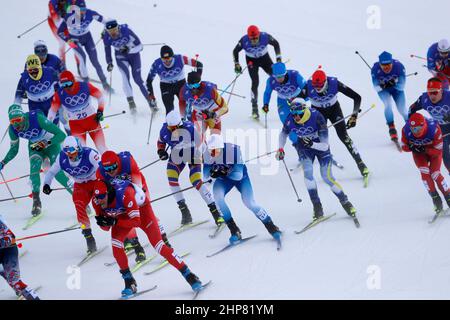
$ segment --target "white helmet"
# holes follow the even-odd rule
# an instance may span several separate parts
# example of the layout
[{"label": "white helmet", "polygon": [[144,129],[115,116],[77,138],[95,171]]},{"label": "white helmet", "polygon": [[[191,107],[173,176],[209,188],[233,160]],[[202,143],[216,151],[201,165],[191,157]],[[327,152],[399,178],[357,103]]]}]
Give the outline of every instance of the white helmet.
[{"label": "white helmet", "polygon": [[224,140],[221,134],[211,134],[208,138],[206,143],[207,143],[208,150],[221,149],[225,148],[224,147]]},{"label": "white helmet", "polygon": [[438,48],[437,48],[440,53],[446,53],[450,52],[450,44],[448,40],[449,39],[443,39],[438,42]]},{"label": "white helmet", "polygon": [[81,156],[82,147],[80,143],[79,139],[73,136],[67,136],[63,142],[62,145],[62,149],[64,153],[68,154],[72,154],[77,153],[77,158],[78,160]]},{"label": "white helmet", "polygon": [[39,47],[47,47],[47,46],[44,40],[38,40],[34,42],[34,48]]},{"label": "white helmet", "polygon": [[168,126],[177,126],[183,123],[180,115],[178,111],[174,110],[173,110],[169,112],[166,117],[166,122]]},{"label": "white helmet", "polygon": [[311,105],[310,101],[306,101],[305,99],[299,97],[295,97],[290,103],[291,108],[294,107],[299,107],[303,108],[305,107],[310,108],[311,106]]}]

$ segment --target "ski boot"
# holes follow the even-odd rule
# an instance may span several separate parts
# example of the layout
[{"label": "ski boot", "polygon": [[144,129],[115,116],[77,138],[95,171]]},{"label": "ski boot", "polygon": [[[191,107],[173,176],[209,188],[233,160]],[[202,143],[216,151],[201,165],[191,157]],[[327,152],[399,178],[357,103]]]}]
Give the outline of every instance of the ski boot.
[{"label": "ski boot", "polygon": [[256,120],[259,120],[259,114],[257,101],[256,99],[252,99],[251,101],[252,105],[252,118]]},{"label": "ski boot", "polygon": [[364,163],[364,162],[361,161],[357,163],[358,169],[360,170],[361,174],[364,178],[368,177],[369,173],[369,171],[367,167]]},{"label": "ski boot", "polygon": [[351,201],[347,201],[342,203],[341,204],[346,212],[350,217],[355,218],[356,216],[356,209],[354,207],[350,202]]},{"label": "ski boot", "polygon": [[161,235],[162,239],[163,240],[165,245],[171,248],[172,248],[172,247],[167,237],[167,234],[166,233],[162,233]]},{"label": "ski boot", "polygon": [[97,248],[95,239],[92,234],[92,230],[89,228],[90,229],[86,229],[82,230],[82,233],[86,240],[87,244],[87,254],[91,254],[97,251]]},{"label": "ski boot", "polygon": [[127,297],[132,295],[136,293],[137,291],[137,284],[131,272],[130,272],[129,268],[128,268],[124,270],[120,270],[120,272],[125,282],[125,287],[123,291],[122,289],[121,295],[122,293],[122,297]]},{"label": "ski boot", "polygon": [[132,97],[127,97],[127,101],[129,105],[129,108],[132,114],[136,113],[137,107],[134,101],[134,98]]},{"label": "ski boot", "polygon": [[32,195],[33,201],[31,214],[35,217],[41,214],[41,203],[40,199],[39,192],[33,192]]},{"label": "ski boot", "polygon": [[186,225],[192,223],[192,217],[188,208],[185,202],[185,200],[181,200],[177,202],[178,205],[182,215],[181,225]]},{"label": "ski boot", "polygon": [[217,226],[219,227],[220,225],[224,223],[224,219],[223,218],[220,214],[217,208],[215,203],[214,202],[208,205],[208,206],[211,213]]},{"label": "ski boot", "polygon": [[18,300],[40,300],[40,299],[35,291],[20,280],[14,285],[14,289],[18,298]]},{"label": "ski boot", "polygon": [[443,205],[442,200],[438,193],[436,192],[430,192],[430,196],[432,197],[433,205],[434,205],[434,209],[436,213],[440,213],[443,209]]},{"label": "ski boot", "polygon": [[445,199],[448,207],[450,208],[450,193],[446,195],[445,194]]},{"label": "ski boot", "polygon": [[393,122],[389,123],[388,122],[389,129],[389,133],[391,140],[395,142],[399,140],[398,139],[397,131]]},{"label": "ski boot", "polygon": [[201,289],[202,285],[201,281],[199,279],[195,274],[191,272],[189,268],[185,265],[180,271],[181,272],[183,276],[192,288],[194,291],[198,291]]},{"label": "ski boot", "polygon": [[233,244],[237,242],[242,239],[241,232],[240,230],[235,223],[232,217],[230,220],[226,222],[228,228],[229,228],[231,235],[231,236],[229,239],[230,244]]},{"label": "ski boot", "polygon": [[130,239],[126,238],[123,243],[124,243],[124,248],[126,252],[128,252],[134,249],[133,245]]},{"label": "ski boot", "polygon": [[139,241],[137,237],[135,238],[130,239],[130,241],[134,249],[136,256],[135,260],[137,264],[146,260],[146,256],[145,252]]},{"label": "ski boot", "polygon": [[324,213],[323,212],[323,208],[321,203],[319,202],[315,203],[313,203],[313,221],[314,221],[323,217]]},{"label": "ski boot", "polygon": [[268,231],[272,236],[275,240],[279,240],[281,237],[281,233],[279,229],[276,225],[275,226],[273,222],[269,217],[269,221],[265,223],[264,224],[264,225]]}]

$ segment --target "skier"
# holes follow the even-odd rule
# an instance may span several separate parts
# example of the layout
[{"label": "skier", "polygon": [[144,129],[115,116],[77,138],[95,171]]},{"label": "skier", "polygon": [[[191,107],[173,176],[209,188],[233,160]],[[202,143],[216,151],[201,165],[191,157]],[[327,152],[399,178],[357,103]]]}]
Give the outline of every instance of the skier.
[{"label": "skier", "polygon": [[389,128],[389,132],[391,140],[398,144],[398,138],[397,131],[395,127],[394,120],[392,100],[396,103],[397,109],[406,122],[408,118],[408,114],[405,101],[405,95],[404,91],[406,79],[406,72],[405,68],[401,62],[392,58],[392,54],[385,51],[379,55],[379,61],[373,65],[371,71],[372,81],[373,85],[385,107],[384,112],[386,122]]},{"label": "skier", "polygon": [[19,256],[14,233],[8,228],[1,215],[0,216],[0,266],[2,266],[2,271],[0,268],[0,274],[7,282],[10,287],[16,292],[17,296],[23,296],[27,300],[40,300],[35,291],[27,285],[21,280],[19,262]]},{"label": "skier", "polygon": [[[145,192],[146,196],[150,199],[149,189],[144,176],[140,170],[133,156],[127,151],[116,154],[115,152],[108,150],[102,155],[100,164],[96,174],[98,179],[110,182],[114,180],[123,180],[128,181],[141,188]],[[136,256],[136,262],[140,262],[146,259],[145,251],[139,242],[136,232],[133,228],[125,239],[125,249],[128,251],[134,249]],[[170,245],[163,227],[160,223],[159,225],[160,230],[163,239],[166,245],[170,246]]]},{"label": "skier", "polygon": [[[59,89],[53,97],[52,105],[48,117],[50,121],[55,117],[62,105],[68,115],[70,128],[73,135],[79,137],[83,145],[86,146],[86,135],[89,134],[97,149],[101,154],[107,150],[103,130],[99,122],[103,120],[104,102],[103,95],[101,91],[90,83],[76,81],[74,75],[67,70],[61,73],[59,83]],[[96,110],[93,103],[90,98],[94,97],[97,101],[98,106]]]},{"label": "skier", "polygon": [[319,161],[321,176],[325,183],[329,185],[333,193],[336,195],[347,214],[355,220],[356,218],[356,210],[349,201],[347,196],[340,185],[334,178],[332,172],[332,158],[328,142],[328,131],[325,118],[320,112],[313,108],[309,107],[308,102],[301,98],[296,98],[291,102],[290,113],[286,118],[279,136],[279,148],[276,154],[277,160],[283,160],[285,155],[284,147],[288,136],[292,131],[297,135],[297,139],[293,144],[301,160],[304,172],[305,183],[313,206],[313,221],[323,217],[323,208],[320,199],[318,195],[317,186],[313,173],[313,164],[316,157]]},{"label": "skier", "polygon": [[[336,123],[334,127],[339,138],[345,146],[355,161],[363,177],[367,179],[369,174],[369,170],[364,163],[352,140],[348,135],[347,130],[356,126],[357,117],[361,104],[361,96],[356,92],[342,83],[335,77],[327,76],[323,69],[318,69],[313,74],[311,78],[301,92],[300,97],[305,99],[308,98],[311,100],[312,107],[321,113],[324,118],[332,123]],[[344,117],[337,97],[339,92],[353,100],[353,111],[346,125],[343,121]]]},{"label": "skier", "polygon": [[[58,77],[57,73],[53,68],[49,68],[41,65],[41,60],[37,55],[33,54],[27,57],[26,64],[26,72],[22,73],[16,89],[14,104],[21,105],[24,96],[28,97],[28,105],[29,111],[41,110],[44,115],[47,116],[51,106],[51,102],[58,84]],[[59,122],[55,117],[55,123]]]},{"label": "skier", "polygon": [[216,84],[201,80],[201,75],[197,72],[193,71],[188,74],[187,83],[181,88],[179,97],[180,105],[180,113],[185,117],[193,122],[202,138],[208,127],[212,133],[220,133],[221,129],[221,117],[228,112],[228,105],[218,92]]},{"label": "skier", "polygon": [[175,55],[171,47],[167,45],[163,45],[160,50],[160,57],[154,61],[152,65],[146,81],[150,101],[156,106],[156,102],[152,83],[157,74],[160,78],[160,86],[162,99],[166,110],[166,115],[172,110],[174,109],[174,98],[176,95],[179,100],[181,89],[186,83],[184,71],[184,66],[188,65],[194,68],[201,76],[203,69],[203,64],[196,59],[191,59],[186,56],[179,54]]},{"label": "skier", "polygon": [[258,105],[259,68],[262,68],[268,76],[272,75],[272,71],[271,67],[273,63],[268,51],[268,45],[273,46],[276,54],[276,62],[281,62],[282,60],[280,46],[277,40],[269,34],[265,32],[260,32],[259,28],[254,25],[250,25],[247,30],[247,35],[244,35],[239,41],[233,51],[234,65],[234,70],[236,74],[242,73],[242,68],[239,62],[239,52],[244,49],[246,57],[246,62],[251,80],[252,81],[251,88],[252,117],[259,120]]},{"label": "skier", "polygon": [[450,106],[450,93],[448,90],[444,90],[444,82],[439,78],[435,77],[428,80],[427,85],[427,92],[423,93],[410,107],[409,113],[410,115],[422,109],[426,110],[439,125],[443,135],[443,162],[450,174],[450,111],[448,106]]},{"label": "skier", "polygon": [[[33,202],[31,214],[35,216],[41,215],[41,203],[39,195],[40,189],[40,172],[42,164],[45,158],[49,158],[50,164],[54,163],[60,151],[60,144],[65,138],[65,134],[55,125],[46,119],[42,113],[38,111],[33,111],[24,113],[20,105],[11,105],[8,110],[9,121],[10,123],[8,131],[10,139],[10,147],[8,152],[4,158],[0,163],[0,172],[5,165],[15,158],[19,150],[20,138],[28,140],[28,148],[30,167],[30,178],[32,186],[32,194]],[[68,183],[68,179],[63,172],[59,172],[56,176],[57,181],[67,189],[71,193]]]},{"label": "skier", "polygon": [[46,174],[44,180],[43,193],[49,195],[52,191],[51,184],[55,176],[62,171],[74,181],[72,199],[75,206],[78,221],[80,225],[84,225],[82,233],[87,243],[87,254],[94,253],[97,249],[95,238],[93,237],[90,222],[87,211],[89,203],[92,199],[94,186],[96,180],[96,172],[100,158],[98,152],[93,149],[82,146],[78,138],[68,135],[62,144],[62,150],[49,170]]},{"label": "skier", "polygon": [[122,277],[125,282],[125,287],[122,293],[122,297],[128,297],[137,292],[137,284],[129,268],[127,256],[125,254],[123,241],[132,228],[141,228],[146,234],[151,244],[159,254],[163,257],[182,274],[194,291],[198,291],[202,289],[202,284],[198,277],[190,271],[188,267],[174,251],[173,249],[166,245],[162,239],[157,220],[152,209],[149,198],[142,189],[128,181],[115,179],[110,183],[99,179],[95,184],[93,204],[96,214],[97,223],[103,230],[107,231],[111,230],[112,246],[113,254],[119,266]]},{"label": "skier", "polygon": [[[102,15],[93,10],[87,9],[84,1],[80,1],[76,7],[78,9],[68,12],[63,18],[63,20],[58,28],[58,34],[63,40],[67,42],[74,51],[80,62],[80,71],[83,81],[88,81],[89,77],[88,76],[86,53],[95,69],[105,91],[112,91],[112,89],[108,83],[101,66],[98,60],[96,48],[89,27],[90,23],[94,20],[103,23],[104,19]],[[85,51],[83,50],[82,46],[84,47]]]},{"label": "skier", "polygon": [[443,39],[438,42],[431,45],[427,53],[427,66],[428,70],[432,73],[434,77],[438,77],[443,81],[444,87],[447,91],[449,89],[450,73],[450,44],[448,39]]},{"label": "skier", "polygon": [[422,180],[432,199],[436,213],[440,213],[443,209],[442,201],[436,189],[436,185],[444,196],[447,203],[450,207],[450,190],[440,170],[442,162],[442,152],[443,144],[442,133],[438,123],[432,119],[426,119],[421,113],[413,113],[402,130],[402,149],[406,152],[412,152],[414,161],[420,172]]},{"label": "skier", "polygon": [[229,208],[225,201],[225,196],[235,187],[241,194],[242,201],[247,208],[252,211],[255,215],[264,225],[269,233],[277,240],[281,240],[281,233],[278,228],[273,222],[267,211],[256,203],[254,199],[253,190],[250,178],[247,171],[247,168],[242,159],[242,155],[239,146],[231,143],[224,143],[223,138],[220,134],[211,134],[207,140],[207,151],[203,153],[204,164],[203,173],[206,179],[210,177],[215,179],[213,186],[213,194],[225,222],[231,233],[229,241],[232,244],[239,242],[242,238],[240,229],[236,225]]},{"label": "skier", "polygon": [[[214,199],[208,187],[202,182],[201,147],[201,138],[190,121],[182,121],[179,111],[173,110],[167,114],[166,121],[162,126],[157,144],[157,151],[159,158],[163,161],[168,160],[167,167],[167,175],[170,188],[172,192],[178,192],[174,196],[182,215],[181,225],[186,225],[192,223],[192,217],[183,195],[180,191],[179,176],[187,164],[189,168],[189,174],[191,183],[199,192],[202,198],[208,206],[218,228],[224,221],[217,209]],[[166,144],[171,148],[170,156],[166,150]]]},{"label": "skier", "polygon": [[269,111],[269,106],[271,95],[274,89],[278,95],[277,102],[278,112],[281,122],[284,123],[289,114],[289,109],[288,100],[294,99],[295,97],[299,96],[306,83],[303,77],[298,71],[292,70],[286,70],[285,64],[281,62],[278,62],[272,65],[272,75],[267,79],[265,92],[264,93],[264,105],[262,109],[266,115]]},{"label": "skier", "polygon": [[67,9],[70,4],[68,0],[50,0],[48,4],[49,10],[49,15],[47,19],[49,26],[59,45],[59,58],[65,65],[65,43],[59,36],[57,31],[62,21],[62,20],[66,13]]},{"label": "skier", "polygon": [[147,100],[152,111],[156,111],[156,106],[151,101],[147,90],[141,76],[141,60],[140,53],[143,49],[142,43],[136,34],[129,28],[127,24],[123,24],[119,25],[115,19],[106,20],[105,27],[106,32],[102,34],[105,50],[108,73],[113,71],[113,65],[111,53],[111,46],[114,47],[115,57],[120,72],[122,76],[123,85],[123,89],[128,101],[130,110],[135,113],[136,109],[136,105],[133,97],[133,93],[130,81],[129,67],[131,69],[131,73],[135,82],[139,87],[141,92]]}]

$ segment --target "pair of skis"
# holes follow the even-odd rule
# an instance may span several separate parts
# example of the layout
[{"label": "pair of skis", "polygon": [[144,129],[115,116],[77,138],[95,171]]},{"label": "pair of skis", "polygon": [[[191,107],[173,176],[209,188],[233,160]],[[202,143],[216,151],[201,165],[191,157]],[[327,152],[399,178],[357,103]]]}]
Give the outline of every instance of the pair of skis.
[{"label": "pair of skis", "polygon": [[[130,295],[120,297],[118,300],[129,300],[137,297],[144,294],[152,291],[156,289],[157,287],[157,285],[152,286],[154,287],[140,291],[137,292]],[[204,284],[197,290],[194,291],[193,298],[191,299],[195,300],[202,291],[209,286],[212,282],[211,280]]]},{"label": "pair of skis", "polygon": [[26,225],[21,229],[23,230],[27,230],[31,227],[43,217],[45,213],[45,211],[41,211],[41,213],[39,215],[33,216],[27,220]]},{"label": "pair of skis", "polygon": [[[331,218],[337,214],[335,213],[334,213],[330,215],[325,215],[319,218],[314,220],[308,224],[302,229],[298,231],[295,231],[295,234],[301,234],[310,229],[325,221],[329,220]],[[358,219],[356,216],[352,216],[354,217],[351,217],[354,223],[356,228],[360,228],[360,224]]]},{"label": "pair of skis", "polygon": [[450,212],[450,208],[449,208],[445,210],[441,210],[435,213],[435,214],[428,222],[429,224],[433,224],[438,218],[443,216],[449,213]]}]

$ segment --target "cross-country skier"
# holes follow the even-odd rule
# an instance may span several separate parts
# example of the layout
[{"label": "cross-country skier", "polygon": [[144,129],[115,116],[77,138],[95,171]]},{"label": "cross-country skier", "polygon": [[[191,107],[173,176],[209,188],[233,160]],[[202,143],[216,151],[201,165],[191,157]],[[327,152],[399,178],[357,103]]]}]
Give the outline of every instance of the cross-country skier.
[{"label": "cross-country skier", "polygon": [[228,112],[228,107],[226,101],[222,98],[218,92],[216,84],[206,81],[201,81],[201,75],[197,72],[193,71],[188,74],[187,83],[180,89],[180,112],[182,116],[192,121],[201,135],[203,137],[208,127],[212,133],[220,133],[221,129],[221,117]]},{"label": "cross-country skier", "polygon": [[141,74],[141,60],[140,53],[143,49],[142,43],[137,35],[129,28],[127,24],[118,24],[117,20],[111,19],[106,21],[105,26],[106,31],[102,35],[105,50],[107,66],[107,71],[112,72],[113,68],[113,64],[111,52],[111,47],[114,48],[115,57],[117,65],[122,76],[123,89],[129,103],[129,107],[132,112],[136,111],[136,105],[133,96],[133,92],[130,81],[130,75],[129,68],[131,68],[131,73],[135,82],[138,86],[145,99],[147,100],[152,111],[156,111],[156,105],[150,100],[148,92],[144,84]]},{"label": "cross-country skier", "polygon": [[110,91],[112,90],[106,78],[98,59],[96,47],[89,29],[89,26],[93,20],[104,23],[104,19],[102,15],[90,9],[87,9],[84,1],[78,3],[78,6],[71,7],[71,8],[63,18],[63,20],[58,28],[58,34],[63,40],[67,42],[74,51],[80,62],[80,73],[83,81],[87,81],[89,79],[87,67],[86,52],[95,69],[102,84],[104,90]]},{"label": "cross-country skier", "polygon": [[427,92],[423,93],[410,107],[409,113],[410,115],[422,109],[426,110],[439,125],[443,135],[443,157],[444,165],[450,173],[450,97],[450,93],[448,90],[444,90],[444,86],[443,81],[439,78],[435,77],[428,80],[427,85]]},{"label": "cross-country skier", "polygon": [[276,91],[278,95],[277,100],[277,108],[281,123],[284,123],[289,114],[289,109],[288,100],[294,99],[295,97],[299,96],[306,83],[303,77],[298,71],[292,70],[286,70],[285,64],[281,62],[278,62],[272,65],[272,75],[267,80],[264,95],[264,101],[263,112],[267,114],[269,111],[269,105],[272,91]]},{"label": "cross-country skier", "polygon": [[[144,191],[148,198],[150,198],[149,190],[144,176],[140,170],[134,158],[130,152],[126,151],[118,153],[108,150],[102,155],[97,172],[97,179],[111,182],[114,180],[123,180],[128,181],[139,187]],[[138,239],[136,232],[135,233],[134,227],[127,236],[124,242],[126,251],[134,249],[136,256],[136,261],[138,262],[146,260],[145,252]],[[163,226],[159,224],[160,231],[163,239],[166,245],[170,246],[165,232]]]},{"label": "cross-country skier", "polygon": [[428,50],[427,55],[427,64],[428,70],[432,73],[434,77],[438,77],[443,81],[444,87],[447,91],[449,89],[450,75],[450,43],[448,39],[441,39],[439,42],[432,44]]},{"label": "cross-country skier", "polygon": [[[107,150],[103,130],[99,122],[103,120],[104,103],[105,104],[102,92],[90,83],[77,81],[74,76],[70,71],[67,70],[61,73],[59,81],[59,89],[54,96],[48,117],[51,121],[58,112],[61,106],[63,106],[69,118],[69,124],[72,135],[77,136],[81,141],[84,146],[86,146],[86,137],[88,132],[97,149],[101,154]],[[92,101],[91,96],[97,100],[97,109]]]},{"label": "cross-country skier", "polygon": [[49,12],[48,16],[47,21],[52,32],[58,42],[59,46],[59,58],[65,65],[65,43],[59,36],[57,31],[62,21],[62,17],[64,17],[66,13],[67,9],[70,4],[70,0],[50,0],[48,4]]},{"label": "cross-country skier", "polygon": [[[172,110],[167,114],[166,121],[162,126],[157,144],[157,152],[160,159],[164,161],[168,159],[167,168],[167,175],[170,188],[172,192],[176,192],[180,191],[179,176],[186,166],[186,164],[189,168],[189,175],[191,183],[199,192],[202,198],[208,206],[211,213],[217,226],[223,223],[224,221],[217,209],[212,195],[207,185],[203,184],[201,158],[202,154],[201,147],[201,138],[190,121],[183,121],[177,110]],[[181,225],[191,224],[192,217],[183,194],[181,192],[174,194],[174,196],[182,215]],[[170,156],[166,150],[167,144],[171,149]]]},{"label": "cross-country skier", "polygon": [[274,48],[276,56],[276,62],[281,62],[282,60],[280,46],[277,40],[269,34],[265,32],[261,32],[258,27],[254,25],[250,25],[247,30],[247,35],[244,35],[239,41],[233,51],[234,65],[235,74],[240,74],[242,71],[242,67],[239,62],[239,51],[245,50],[246,62],[251,80],[251,92],[252,114],[253,118],[259,119],[258,106],[259,68],[262,68],[269,77],[272,73],[271,67],[273,63],[268,51],[268,47],[270,44]]},{"label": "cross-country skier", "polygon": [[234,144],[228,143],[224,143],[222,135],[216,134],[211,134],[207,141],[207,151],[203,154],[204,162],[204,166],[203,173],[206,178],[214,178],[213,190],[214,198],[224,219],[227,226],[231,232],[230,243],[236,243],[242,238],[240,229],[236,224],[229,208],[225,201],[225,197],[234,187],[241,193],[241,197],[244,205],[263,223],[267,230],[276,240],[280,240],[281,236],[279,229],[273,222],[267,211],[255,202],[251,181],[245,164],[243,161],[240,147]]},{"label": "cross-country skier", "polygon": [[[334,127],[339,138],[355,161],[363,177],[367,179],[369,172],[352,140],[348,135],[347,130],[356,126],[357,117],[361,104],[361,96],[356,92],[341,82],[335,77],[327,76],[323,69],[318,69],[313,74],[302,91],[300,97],[310,99],[312,107],[321,113],[324,118],[332,123],[336,123]],[[341,93],[353,100],[353,107],[352,114],[345,125],[343,113],[338,100],[338,93]]]},{"label": "cross-country skier", "polygon": [[443,209],[442,201],[436,189],[436,184],[443,195],[448,205],[450,206],[450,190],[440,170],[442,162],[442,152],[443,144],[442,133],[438,123],[434,120],[425,118],[421,113],[413,113],[402,130],[402,150],[408,152],[412,152],[413,159],[420,172],[422,180],[433,201],[434,206],[436,213],[440,213]]},{"label": "cross-country skier", "polygon": [[126,256],[123,242],[125,238],[133,228],[141,228],[146,234],[151,244],[159,254],[163,257],[175,268],[180,272],[195,292],[202,289],[202,284],[198,277],[190,271],[188,267],[174,251],[171,247],[167,246],[162,239],[157,220],[152,209],[149,198],[142,189],[128,181],[115,179],[111,183],[99,179],[96,183],[94,190],[94,194],[93,205],[97,215],[96,217],[97,223],[103,230],[107,231],[111,230],[112,246],[113,254],[119,266],[122,277],[125,282],[125,287],[122,293],[122,297],[128,297],[137,292],[137,284],[129,268],[127,256]]},{"label": "cross-country skier", "polygon": [[[40,172],[42,164],[45,158],[49,158],[50,164],[54,163],[60,151],[60,145],[66,137],[64,133],[54,124],[47,120],[47,119],[40,111],[33,111],[24,113],[20,105],[11,105],[8,110],[9,121],[10,123],[8,131],[10,140],[10,147],[8,152],[4,158],[0,163],[0,171],[7,164],[15,158],[19,151],[20,137],[28,141],[28,148],[30,167],[30,178],[32,186],[32,194],[33,202],[31,214],[35,216],[41,215],[41,203],[39,195],[40,189]],[[63,172],[59,172],[56,176],[57,181],[67,189],[71,193],[68,184],[68,179]]]},{"label": "cross-country skier", "polygon": [[406,122],[408,118],[408,112],[406,106],[404,89],[406,81],[406,72],[405,68],[401,62],[392,58],[392,54],[385,51],[379,55],[379,61],[374,64],[371,70],[372,81],[373,85],[385,107],[384,112],[386,122],[389,128],[390,139],[398,144],[398,134],[394,123],[393,106],[393,102],[395,102],[398,111]]},{"label": "cross-country skier", "polygon": [[157,74],[160,78],[160,86],[162,99],[166,111],[166,115],[172,110],[174,109],[174,97],[180,98],[180,90],[186,83],[184,70],[184,66],[188,65],[194,68],[201,76],[203,69],[203,64],[196,59],[192,59],[180,54],[174,54],[173,49],[167,45],[163,45],[160,50],[160,57],[154,61],[152,65],[146,81],[150,101],[156,106],[156,102],[152,83]]},{"label": "cross-country skier", "polygon": [[43,192],[49,195],[52,191],[51,184],[55,176],[62,171],[74,181],[72,199],[75,206],[78,221],[80,225],[85,225],[82,231],[87,243],[87,254],[97,251],[96,242],[92,234],[92,231],[87,211],[93,196],[94,186],[96,180],[96,173],[100,159],[98,152],[96,150],[82,146],[78,138],[68,135],[62,144],[62,150],[49,170],[46,174],[44,180]]},{"label": "cross-country skier", "polygon": [[1,215],[0,216],[0,268],[0,274],[7,282],[10,287],[13,288],[18,296],[23,296],[27,300],[40,300],[35,291],[23,282],[21,279],[19,263],[19,256],[14,233],[8,228]]},{"label": "cross-country skier", "polygon": [[297,135],[297,139],[293,144],[297,152],[303,167],[305,183],[313,206],[313,219],[316,220],[323,217],[323,208],[318,194],[316,182],[313,173],[313,164],[315,159],[319,160],[320,171],[322,178],[339,200],[347,214],[356,220],[356,210],[350,202],[339,183],[334,178],[332,172],[332,158],[328,141],[328,132],[326,120],[322,114],[314,108],[310,108],[308,102],[301,98],[296,98],[291,102],[290,113],[287,117],[279,136],[279,148],[276,155],[277,160],[283,160],[285,155],[284,147],[288,136],[292,132]]}]

